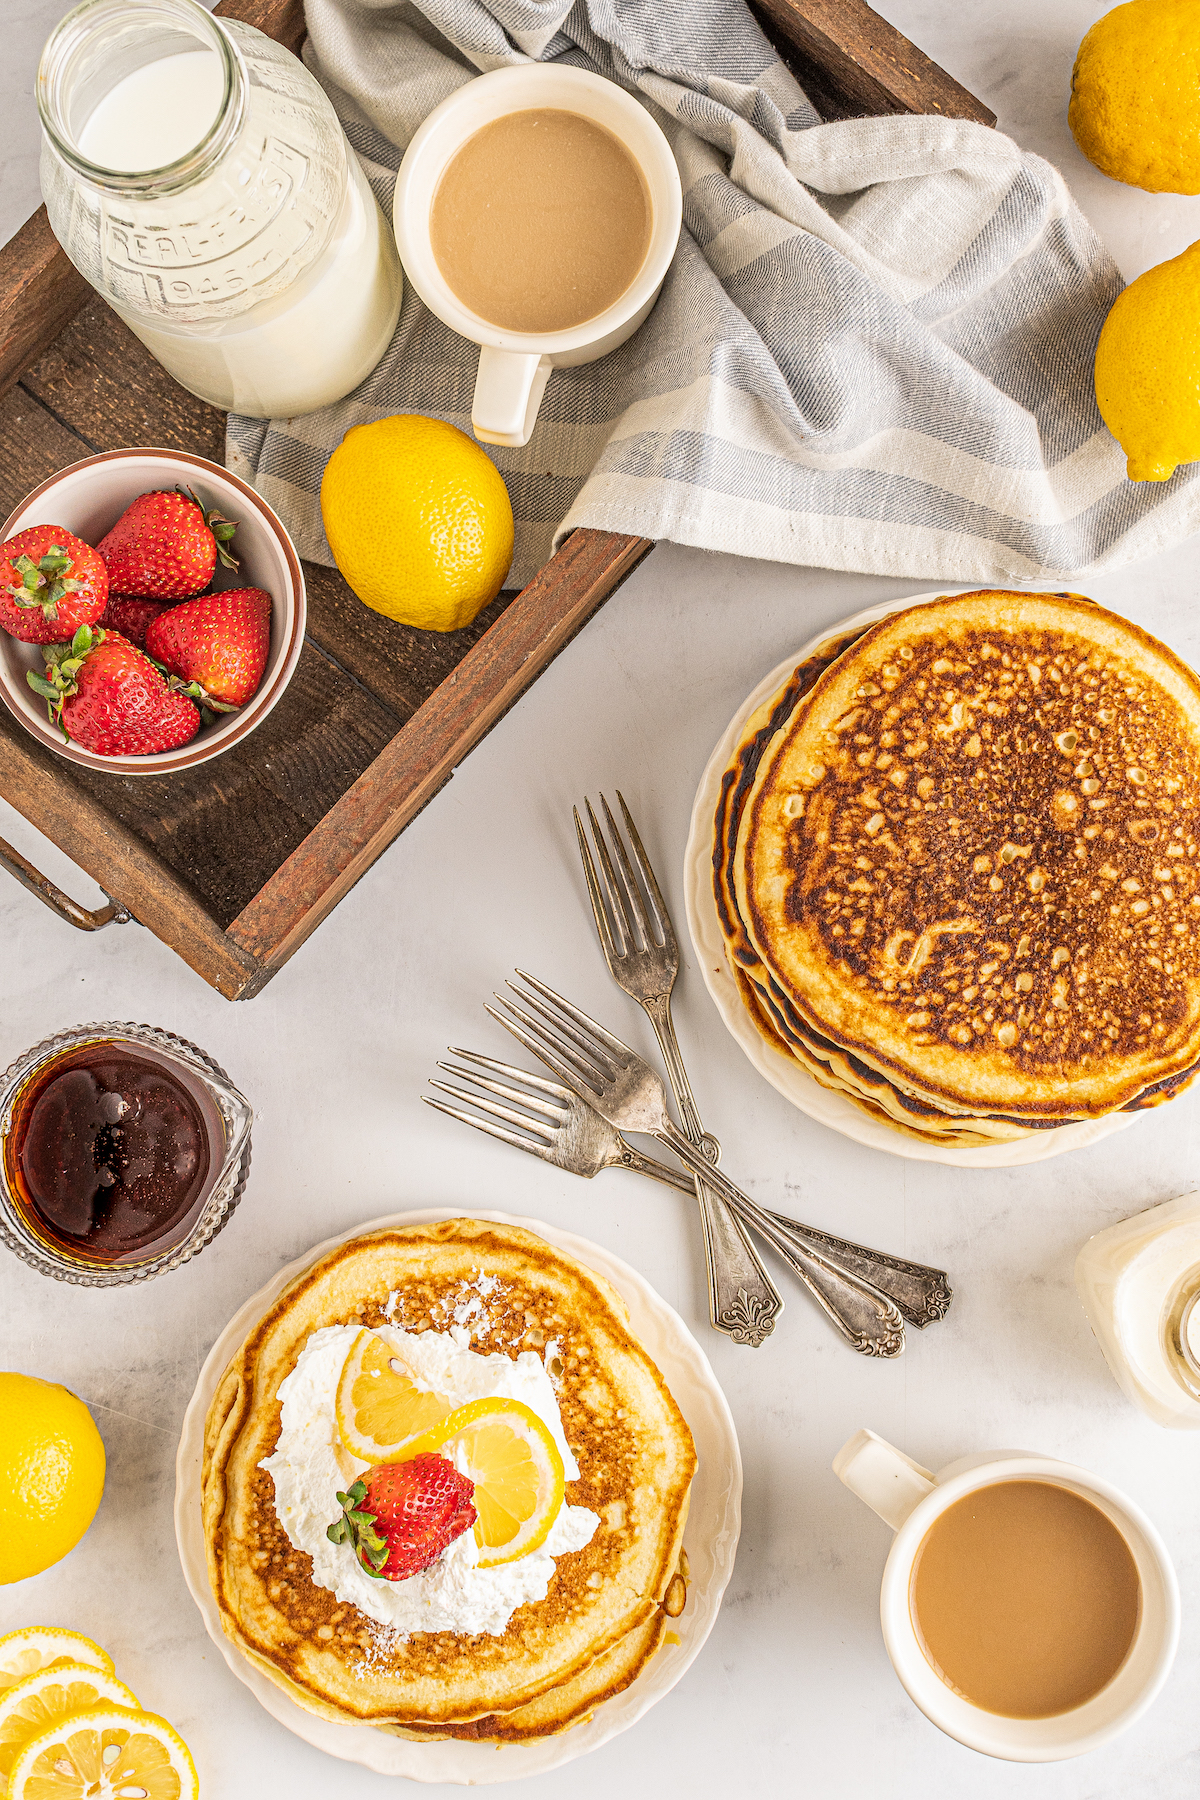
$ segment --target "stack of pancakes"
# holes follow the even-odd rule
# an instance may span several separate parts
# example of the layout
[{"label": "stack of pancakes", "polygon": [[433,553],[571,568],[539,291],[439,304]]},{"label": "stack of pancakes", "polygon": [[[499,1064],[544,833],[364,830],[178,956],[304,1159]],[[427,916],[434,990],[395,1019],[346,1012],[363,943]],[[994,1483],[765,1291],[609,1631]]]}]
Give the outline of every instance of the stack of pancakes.
[{"label": "stack of pancakes", "polygon": [[748,722],[723,780],[713,839],[714,893],[730,966],[753,1021],[775,1048],[874,1117],[925,1141],[975,1147],[1170,1099],[1193,1079],[1200,1059],[1200,681],[1172,652],[1135,626],[1079,596],[986,591],[940,598],[823,645]]},{"label": "stack of pancakes", "polygon": [[[202,1489],[210,1578],[226,1632],[250,1660],[300,1705],[326,1718],[383,1727],[404,1736],[522,1742],[564,1731],[631,1683],[660,1646],[685,1597],[682,1537],[696,1455],[689,1430],[657,1369],[628,1330],[625,1303],[606,1280],[526,1231],[482,1221],[461,1219],[362,1236],[340,1247],[297,1278],[250,1335],[222,1378],[207,1419]],[[275,1447],[280,1427],[279,1389],[313,1332],[330,1325],[391,1323],[405,1330],[445,1329],[464,1291],[482,1272],[492,1279],[472,1348],[514,1356],[556,1342],[562,1369],[558,1396],[563,1427],[582,1474],[570,1487],[570,1502],[596,1511],[602,1522],[584,1550],[559,1556],[546,1600],[518,1607],[502,1636],[419,1633],[401,1640],[311,1581],[311,1558],[292,1547],[276,1514],[273,1478],[259,1466]]]}]

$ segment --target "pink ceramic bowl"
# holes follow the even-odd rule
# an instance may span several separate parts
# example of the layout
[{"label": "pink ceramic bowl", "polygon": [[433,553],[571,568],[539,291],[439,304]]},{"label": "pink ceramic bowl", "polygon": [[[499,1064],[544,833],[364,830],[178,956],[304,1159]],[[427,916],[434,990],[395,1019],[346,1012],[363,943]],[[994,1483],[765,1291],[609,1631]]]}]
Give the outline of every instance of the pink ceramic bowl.
[{"label": "pink ceramic bowl", "polygon": [[40,647],[21,643],[0,629],[0,698],[25,728],[45,746],[83,767],[121,775],[158,775],[196,767],[239,743],[266,717],[282,695],[294,671],[302,649],[306,618],[305,586],[299,557],[285,528],[271,508],[244,481],[205,458],[181,452],[140,448],[101,453],[69,466],[37,487],[0,527],[0,542],[39,523],[60,526],[96,545],[136,496],[155,489],[193,488],[202,502],[239,523],[231,548],[241,565],[236,573],[217,567],[217,587],[258,586],[272,595],[271,646],[260,687],[246,706],[203,729],[190,743],[170,751],[144,756],[102,756],[67,741],[47,717],[46,703],[27,685],[27,670],[42,671]]}]

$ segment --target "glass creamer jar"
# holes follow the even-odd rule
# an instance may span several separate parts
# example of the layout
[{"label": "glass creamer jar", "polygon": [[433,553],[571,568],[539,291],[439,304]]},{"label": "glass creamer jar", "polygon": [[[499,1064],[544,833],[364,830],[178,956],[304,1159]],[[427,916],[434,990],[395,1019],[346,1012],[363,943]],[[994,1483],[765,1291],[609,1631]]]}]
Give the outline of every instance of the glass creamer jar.
[{"label": "glass creamer jar", "polygon": [[1175,1428],[1200,1429],[1200,1192],[1153,1207],[1090,1238],[1076,1261],[1075,1280],[1082,1305],[1112,1372],[1125,1394],[1161,1425]]},{"label": "glass creamer jar", "polygon": [[393,239],[326,95],[297,57],[237,19],[216,21],[194,0],[84,0],[57,27],[43,51],[36,88],[44,136],[40,179],[52,229],[72,262],[169,372],[195,395],[226,409],[263,417],[302,414],[336,401],[368,375],[389,345],[402,302],[402,277]]}]

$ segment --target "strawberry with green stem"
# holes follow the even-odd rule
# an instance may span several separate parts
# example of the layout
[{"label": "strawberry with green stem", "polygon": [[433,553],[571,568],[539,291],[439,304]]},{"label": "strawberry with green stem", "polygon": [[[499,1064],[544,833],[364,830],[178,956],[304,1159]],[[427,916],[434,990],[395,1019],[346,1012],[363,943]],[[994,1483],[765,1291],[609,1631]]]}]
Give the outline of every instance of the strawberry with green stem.
[{"label": "strawberry with green stem", "polygon": [[345,1492],[335,1496],[343,1511],[326,1531],[333,1544],[348,1543],[367,1575],[397,1582],[421,1572],[438,1559],[447,1547],[475,1523],[474,1486],[447,1458],[426,1452],[401,1463],[374,1465]]},{"label": "strawberry with green stem", "polygon": [[0,627],[22,642],[36,644],[68,642],[80,626],[94,624],[105,611],[110,588],[106,566],[97,551],[61,526],[29,527],[0,545]]},{"label": "strawberry with green stem", "polygon": [[82,625],[70,643],[45,646],[46,674],[26,673],[29,685],[47,700],[50,721],[59,725],[66,739],[100,755],[131,756],[159,753],[189,743],[200,729],[200,713],[189,699],[172,691],[158,667],[119,634]]},{"label": "strawberry with green stem", "polygon": [[214,509],[206,510],[194,491],[178,489],[148,492],[135,499],[96,547],[107,568],[110,586],[116,592],[166,600],[184,599],[200,593],[212,580],[218,558],[223,566],[235,570],[239,564],[226,548],[238,527]]}]

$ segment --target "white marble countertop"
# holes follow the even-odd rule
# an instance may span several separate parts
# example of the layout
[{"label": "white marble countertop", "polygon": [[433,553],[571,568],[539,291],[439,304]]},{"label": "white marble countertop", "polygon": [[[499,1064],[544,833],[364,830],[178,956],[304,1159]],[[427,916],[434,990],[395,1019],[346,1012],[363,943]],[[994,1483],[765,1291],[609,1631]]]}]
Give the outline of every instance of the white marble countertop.
[{"label": "white marble countertop", "polygon": [[[788,1312],[762,1351],[734,1348],[709,1331],[696,1223],[678,1196],[614,1172],[587,1186],[458,1127],[418,1104],[422,1084],[448,1041],[508,1054],[480,1002],[515,963],[535,970],[644,1044],[649,1028],[608,982],[586,914],[569,813],[573,798],[623,787],[682,927],[681,861],[692,794],[713,742],[757,679],[819,627],[872,602],[930,585],[800,570],[662,548],[629,581],[257,1000],[229,1006],[137,925],[78,937],[9,880],[0,881],[0,1064],[59,1027],[105,1017],[154,1021],[197,1040],[226,1066],[257,1107],[252,1182],[230,1227],[196,1263],[139,1291],[85,1292],[50,1283],[0,1256],[0,1364],[64,1381],[90,1404],[109,1449],[108,1491],[90,1535],[61,1566],[0,1593],[0,1631],[33,1621],[70,1624],[104,1641],[142,1700],[176,1721],[195,1751],[205,1794],[227,1800],[385,1795],[397,1784],[324,1758],[264,1715],[209,1642],[180,1575],[171,1524],[174,1454],[182,1414],[207,1348],[236,1308],[282,1264],[325,1236],[405,1206],[494,1207],[545,1219],[598,1240],[640,1268],[699,1334],[729,1397],[746,1461],[744,1524],[736,1571],[714,1634],[684,1682],[635,1728],[569,1769],[494,1791],[599,1800],[603,1796],[886,1793],[893,1799],[1191,1800],[1200,1770],[1200,1546],[1194,1514],[1200,1438],[1155,1428],[1119,1395],[1072,1288],[1073,1259],[1088,1234],[1200,1182],[1200,1094],[1193,1092],[1095,1149],[1014,1172],[964,1172],[864,1151],[809,1122],[759,1079],[723,1029],[686,948],[676,1016],[702,1110],[723,1139],[725,1164],[759,1197],[814,1223],[948,1268],[957,1294],[948,1319],[883,1367],[850,1354],[782,1272]],[[882,1649],[876,1597],[890,1534],[831,1475],[830,1458],[865,1423],[934,1468],[966,1452],[1017,1445],[1087,1464],[1130,1492],[1162,1530],[1182,1579],[1184,1632],[1175,1672],[1151,1712],[1114,1746],[1074,1763],[1029,1768],[987,1761],[940,1735],[905,1698]],[[1002,127],[1057,162],[1128,276],[1200,237],[1200,201],[1152,197],[1108,183],[1077,156],[1064,126],[1073,49],[1100,8],[1086,0],[1017,0],[1006,8],[889,0],[887,16],[998,110]],[[1191,545],[1085,586],[1200,662],[1200,577]],[[59,9],[55,0],[25,0],[9,34],[5,119],[33,145],[29,85],[37,47]],[[86,900],[88,883],[6,807],[0,830]],[[17,145],[3,194],[9,231],[35,204],[34,159]]]}]

